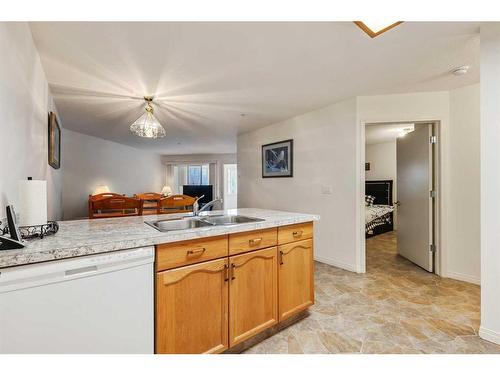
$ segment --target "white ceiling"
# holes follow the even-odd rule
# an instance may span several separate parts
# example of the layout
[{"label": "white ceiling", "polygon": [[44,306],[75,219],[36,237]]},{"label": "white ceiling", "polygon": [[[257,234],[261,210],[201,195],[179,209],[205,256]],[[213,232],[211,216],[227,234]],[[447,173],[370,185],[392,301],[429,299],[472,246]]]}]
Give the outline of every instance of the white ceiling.
[{"label": "white ceiling", "polygon": [[366,125],[365,130],[365,144],[375,144],[388,142],[396,140],[401,133],[405,129],[411,128],[415,124],[407,123],[403,123],[399,124],[372,124]]},{"label": "white ceiling", "polygon": [[[289,118],[343,99],[359,95],[422,91],[447,90],[479,81],[479,23],[425,22],[407,22],[374,39],[369,38],[351,22],[297,23],[120,23],[116,22],[71,23],[45,22],[30,25],[64,127],[70,129],[132,146],[166,154],[223,153],[236,151],[236,134]],[[156,94],[155,114],[167,130],[167,137],[159,140],[142,139],[129,133],[129,125],[142,114],[143,101],[130,98]],[[470,65],[469,75],[458,77],[449,74],[450,70],[460,65]]]}]

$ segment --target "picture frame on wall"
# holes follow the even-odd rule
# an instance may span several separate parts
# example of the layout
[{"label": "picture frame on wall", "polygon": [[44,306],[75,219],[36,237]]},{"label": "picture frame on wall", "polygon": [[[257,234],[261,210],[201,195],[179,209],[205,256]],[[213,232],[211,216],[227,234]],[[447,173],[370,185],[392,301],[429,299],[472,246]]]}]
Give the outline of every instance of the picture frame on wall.
[{"label": "picture frame on wall", "polygon": [[55,169],[59,169],[61,165],[61,131],[56,114],[53,112],[49,112],[48,119],[48,164]]},{"label": "picture frame on wall", "polygon": [[262,178],[293,177],[293,139],[262,145]]}]

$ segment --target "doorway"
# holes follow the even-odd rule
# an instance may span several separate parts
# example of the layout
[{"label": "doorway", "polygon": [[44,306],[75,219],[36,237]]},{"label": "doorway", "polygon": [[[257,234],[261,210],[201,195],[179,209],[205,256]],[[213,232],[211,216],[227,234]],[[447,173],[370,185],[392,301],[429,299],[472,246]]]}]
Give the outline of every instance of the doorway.
[{"label": "doorway", "polygon": [[428,272],[433,273],[437,272],[438,256],[437,252],[438,230],[437,214],[438,184],[437,142],[438,122],[405,122],[401,123],[365,123],[365,201],[364,205],[365,219],[365,255],[367,264],[375,260],[380,265],[376,255],[403,258]]}]

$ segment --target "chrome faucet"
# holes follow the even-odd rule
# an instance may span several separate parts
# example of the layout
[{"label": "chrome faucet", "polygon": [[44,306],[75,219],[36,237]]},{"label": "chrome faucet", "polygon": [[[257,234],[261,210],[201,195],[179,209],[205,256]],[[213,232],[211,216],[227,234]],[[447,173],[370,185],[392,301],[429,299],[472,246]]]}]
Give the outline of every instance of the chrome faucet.
[{"label": "chrome faucet", "polygon": [[200,209],[199,208],[198,200],[204,197],[204,195],[200,196],[202,197],[197,198],[193,205],[193,216],[199,216],[200,213],[206,211],[216,203],[219,202],[223,203],[223,200],[219,198],[217,199],[215,199],[207,203]]}]

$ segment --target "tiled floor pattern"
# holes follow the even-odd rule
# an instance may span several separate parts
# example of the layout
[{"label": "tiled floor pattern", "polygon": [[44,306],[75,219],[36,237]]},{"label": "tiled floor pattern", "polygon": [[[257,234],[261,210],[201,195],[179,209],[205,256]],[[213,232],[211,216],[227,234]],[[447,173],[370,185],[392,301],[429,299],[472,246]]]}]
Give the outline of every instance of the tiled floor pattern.
[{"label": "tiled floor pattern", "polygon": [[310,310],[310,316],[249,349],[244,353],[500,353],[500,347],[479,338],[477,334],[480,320],[480,287],[472,284],[438,277],[423,270],[396,254],[396,235],[392,232],[367,239],[367,274],[357,274],[316,262],[316,303]]}]

